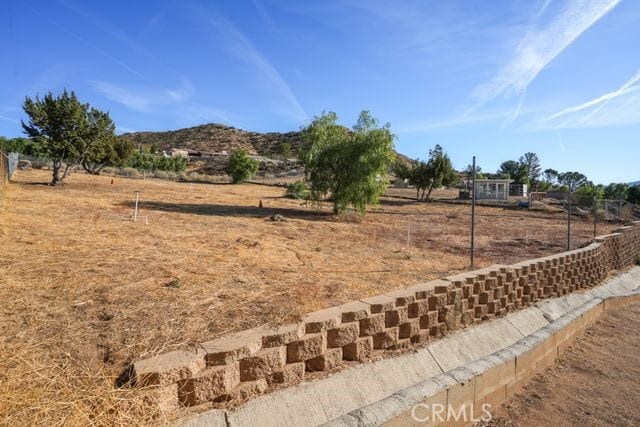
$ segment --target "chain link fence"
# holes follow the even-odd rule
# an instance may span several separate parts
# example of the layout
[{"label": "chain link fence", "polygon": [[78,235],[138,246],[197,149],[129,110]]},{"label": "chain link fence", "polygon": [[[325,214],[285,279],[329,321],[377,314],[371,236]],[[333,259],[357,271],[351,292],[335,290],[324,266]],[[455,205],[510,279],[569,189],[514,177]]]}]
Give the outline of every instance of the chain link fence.
[{"label": "chain link fence", "polygon": [[16,170],[19,159],[19,155],[16,153],[6,153],[0,150],[0,199],[4,198],[7,190],[7,185],[14,171]]}]

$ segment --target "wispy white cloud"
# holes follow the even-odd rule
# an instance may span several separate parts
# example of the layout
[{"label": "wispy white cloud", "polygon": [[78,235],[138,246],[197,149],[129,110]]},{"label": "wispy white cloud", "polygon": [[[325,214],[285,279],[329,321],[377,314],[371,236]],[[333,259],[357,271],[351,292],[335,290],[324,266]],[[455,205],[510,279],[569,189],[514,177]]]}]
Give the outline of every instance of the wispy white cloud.
[{"label": "wispy white cloud", "polygon": [[[197,124],[205,122],[215,122],[228,124],[235,127],[242,127],[230,118],[228,113],[221,109],[192,102],[191,98],[195,91],[193,84],[184,77],[181,84],[175,88],[157,90],[148,88],[142,89],[135,89],[103,81],[94,81],[90,83],[95,90],[107,98],[138,112],[148,113],[169,112],[189,124]],[[119,131],[126,132],[132,131],[119,127]]]},{"label": "wispy white cloud", "polygon": [[265,7],[260,0],[253,0],[252,2],[255,8],[262,17],[269,25],[272,28],[276,29],[277,27],[272,19],[270,15],[267,11]]},{"label": "wispy white cloud", "polygon": [[535,17],[536,19],[543,15],[546,10],[550,4],[551,4],[552,0],[545,0],[542,6],[538,12]]},{"label": "wispy white cloud", "polygon": [[[500,96],[518,95],[522,101],[527,88],[531,83],[547,65],[578,38],[582,34],[609,12],[616,7],[620,0],[570,0],[557,7],[552,7],[548,0],[544,3],[531,28],[520,42],[512,56],[490,81],[475,87],[472,94],[478,105],[482,105]],[[550,9],[554,9],[555,14],[547,19],[537,19],[548,14]],[[512,120],[517,119],[517,110]]]},{"label": "wispy white cloud", "polygon": [[0,120],[1,120],[14,123],[19,123],[20,121],[18,119],[2,115],[0,115]]},{"label": "wispy white cloud", "polygon": [[76,33],[68,29],[68,26],[64,26],[53,20],[49,16],[39,12],[30,6],[27,6],[32,12],[46,19],[61,31],[67,34],[86,46],[92,51],[101,55],[127,71],[139,77],[144,77],[141,73],[124,62],[89,41]]},{"label": "wispy white cloud", "polygon": [[509,118],[513,113],[510,111],[501,111],[499,112],[490,112],[486,113],[469,115],[470,114],[461,115],[445,118],[433,120],[425,120],[402,126],[396,131],[399,133],[410,133],[428,131],[442,128],[446,128],[471,124],[476,124],[484,122],[499,122]]},{"label": "wispy white cloud", "polygon": [[135,132],[135,130],[131,128],[116,125],[116,132],[120,134],[125,133],[131,133]]},{"label": "wispy white cloud", "polygon": [[640,71],[639,71],[617,89],[580,104],[566,108],[556,113],[550,115],[538,121],[533,127],[539,129],[575,128],[640,123],[640,87]]},{"label": "wispy white cloud", "polygon": [[73,12],[79,16],[84,22],[90,22],[93,28],[101,31],[116,41],[119,46],[125,45],[136,52],[145,56],[150,59],[155,59],[151,52],[136,42],[125,32],[121,30],[117,27],[109,23],[104,16],[95,15],[89,12],[84,8],[72,2],[64,0],[56,0],[56,3]]},{"label": "wispy white cloud", "polygon": [[248,65],[254,68],[257,74],[261,77],[265,79],[277,97],[274,101],[275,107],[279,109],[288,116],[300,122],[306,121],[309,117],[300,104],[296,96],[282,76],[274,66],[261,51],[255,47],[243,33],[224,17],[218,13],[208,15],[206,19],[222,36],[226,38],[229,44],[228,48],[230,53]]},{"label": "wispy white cloud", "polygon": [[193,84],[187,79],[183,78],[181,85],[176,88],[160,90],[140,89],[135,89],[103,81],[92,81],[91,84],[95,90],[107,98],[113,101],[121,104],[133,110],[143,112],[151,112],[168,106],[181,104],[187,101],[191,97],[194,92]]}]

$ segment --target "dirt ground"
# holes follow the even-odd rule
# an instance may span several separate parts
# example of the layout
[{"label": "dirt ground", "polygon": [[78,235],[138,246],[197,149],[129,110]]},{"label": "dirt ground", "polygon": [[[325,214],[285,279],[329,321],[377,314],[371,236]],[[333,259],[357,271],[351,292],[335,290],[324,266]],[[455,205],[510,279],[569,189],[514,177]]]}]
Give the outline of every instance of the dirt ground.
[{"label": "dirt ground", "polygon": [[508,402],[495,413],[492,421],[484,426],[640,426],[640,389],[638,385],[640,374],[640,302],[612,312],[605,313],[592,328],[576,341],[555,365],[536,377],[523,391]]},{"label": "dirt ground", "polygon": [[[306,312],[381,293],[469,269],[470,206],[436,203],[416,203],[410,191],[394,190],[361,221],[356,215],[332,216],[330,206],[315,207],[283,197],[284,188],[260,184],[223,185],[179,183],[152,179],[142,180],[73,174],[62,189],[42,185],[50,179],[48,171],[17,171],[0,209],[0,423],[83,423],[88,413],[96,424],[131,423],[132,410],[121,408],[125,391],[113,391],[114,380],[131,361],[258,325],[292,321]],[[565,250],[566,231],[564,215],[480,206],[477,210],[477,267],[508,263]],[[591,220],[574,220],[575,246],[590,239],[593,234]],[[140,197],[137,221],[133,221],[136,193]],[[287,221],[270,221],[273,214],[281,214]],[[602,226],[599,231],[602,235],[614,226]],[[112,413],[124,414],[118,422]]]}]

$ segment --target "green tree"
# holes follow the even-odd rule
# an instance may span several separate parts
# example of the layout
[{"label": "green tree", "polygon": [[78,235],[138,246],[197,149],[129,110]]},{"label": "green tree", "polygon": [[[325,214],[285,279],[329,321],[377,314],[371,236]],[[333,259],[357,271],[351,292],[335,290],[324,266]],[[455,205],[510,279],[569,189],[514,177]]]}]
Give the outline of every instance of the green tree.
[{"label": "green tree", "polygon": [[552,189],[558,182],[559,172],[554,169],[548,168],[543,171],[543,179],[542,183],[538,185],[538,189],[542,191],[548,191]]},{"label": "green tree", "polygon": [[287,184],[285,194],[285,196],[290,198],[297,199],[306,199],[309,197],[309,193],[307,189],[304,181],[295,181],[295,182]]},{"label": "green tree", "polygon": [[280,145],[281,153],[283,157],[285,160],[291,158],[292,156],[291,144],[287,142],[282,142]]},{"label": "green tree", "polygon": [[82,166],[87,172],[95,175],[99,175],[101,170],[106,166],[121,166],[130,158],[136,148],[133,143],[126,139],[117,138],[115,134],[115,126],[108,114],[97,110],[92,110],[89,114],[89,126],[88,137],[91,141],[91,145],[87,151],[82,161]]},{"label": "green tree", "polygon": [[527,178],[529,185],[534,189],[536,188],[538,183],[541,172],[540,160],[536,153],[528,152],[519,158],[519,162],[522,169]]},{"label": "green tree", "polygon": [[[33,99],[26,97],[23,108],[28,117],[28,123],[22,122],[23,131],[41,148],[42,153],[52,161],[53,167],[51,185],[55,186],[62,185],[64,180],[72,169],[83,161],[87,154],[97,142],[92,136],[96,130],[95,119],[105,114],[80,102],[73,91],[69,93],[66,89],[57,97],[50,92],[41,99],[38,95]],[[62,172],[63,164],[67,165]]]},{"label": "green tree", "polygon": [[640,205],[640,185],[636,185],[628,188],[627,196],[627,200],[628,202],[633,204]]},{"label": "green tree", "polygon": [[526,169],[524,165],[517,161],[509,160],[502,163],[501,164],[497,172],[497,175],[505,179],[508,178],[512,179],[520,183],[528,183],[528,178]]},{"label": "green tree", "polygon": [[254,176],[258,169],[259,165],[258,161],[248,156],[246,150],[240,149],[233,152],[230,156],[226,171],[231,177],[234,184],[250,180]]},{"label": "green tree", "polygon": [[558,175],[558,182],[562,185],[567,187],[569,192],[575,191],[582,186],[589,182],[586,176],[581,173],[577,172],[563,172]]},{"label": "green tree", "polygon": [[391,168],[391,173],[397,178],[403,180],[408,180],[411,178],[412,168],[412,164],[400,158],[396,158],[392,163]]},{"label": "green tree", "polygon": [[338,124],[338,117],[334,112],[324,113],[313,120],[311,124],[302,130],[303,144],[299,154],[300,161],[304,165],[306,178],[310,185],[310,195],[312,200],[319,201],[331,196],[334,206],[334,213],[338,214],[346,210],[349,205],[353,206],[359,213],[364,214],[368,205],[377,204],[380,196],[387,187],[385,176],[394,157],[393,146],[393,136],[390,131],[390,125],[379,126],[378,120],[371,116],[368,111],[362,111],[357,122],[351,131]]},{"label": "green tree", "polygon": [[428,163],[428,162],[417,159],[413,166],[411,170],[409,181],[416,189],[416,200],[422,200],[426,197],[426,192],[430,185],[432,172]]},{"label": "green tree", "polygon": [[416,173],[421,176],[416,178],[423,190],[422,200],[426,201],[430,201],[430,197],[433,190],[437,188],[450,186],[456,183],[458,178],[451,161],[449,157],[442,149],[441,145],[436,145],[433,149],[429,151],[429,158],[425,165],[416,170]]},{"label": "green tree", "polygon": [[609,199],[615,199],[626,200],[628,196],[629,186],[625,183],[611,183],[604,188],[604,198]]},{"label": "green tree", "polygon": [[[470,164],[461,172],[464,173],[467,180],[471,181],[473,178],[473,166],[474,165]],[[486,175],[482,172],[482,167],[476,164],[476,178],[479,179],[486,179]]]},{"label": "green tree", "polygon": [[27,138],[23,138],[19,137],[13,138],[7,139],[9,138],[0,137],[0,149],[1,149],[7,152],[14,152],[26,155],[33,156],[41,156],[40,147],[33,141]]},{"label": "green tree", "polygon": [[157,171],[181,172],[187,169],[188,159],[182,156],[175,156],[171,157],[162,155],[152,154],[147,151],[140,150],[133,154],[126,163],[127,166],[146,172]]},{"label": "green tree", "polygon": [[600,199],[604,198],[605,192],[605,187],[601,185],[597,185],[591,182],[587,182],[582,184],[575,190],[574,194],[580,197],[588,199],[585,203],[590,205],[594,196]]}]

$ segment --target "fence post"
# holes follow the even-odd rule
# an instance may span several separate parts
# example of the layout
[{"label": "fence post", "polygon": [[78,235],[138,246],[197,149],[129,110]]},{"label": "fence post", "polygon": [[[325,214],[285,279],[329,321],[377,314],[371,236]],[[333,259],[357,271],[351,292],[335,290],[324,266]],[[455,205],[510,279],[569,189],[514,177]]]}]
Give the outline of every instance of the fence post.
[{"label": "fence post", "polygon": [[597,196],[594,196],[594,207],[593,211],[594,215],[594,225],[593,223],[594,229],[593,227],[594,239],[597,235],[597,211],[598,209]]},{"label": "fence post", "polygon": [[572,209],[571,203],[572,205],[571,196],[571,189],[569,186],[568,195],[568,223],[567,221],[568,226],[567,233],[567,251],[571,251],[571,207]]},{"label": "fence post", "polygon": [[134,222],[137,221],[138,209],[139,198],[139,194],[140,193],[136,192],[135,210],[134,211]]},{"label": "fence post", "polygon": [[476,175],[476,158],[477,157],[473,156],[472,167],[473,172],[472,189],[472,204],[471,227],[471,247],[470,260],[471,268],[474,268],[475,239],[475,213],[476,195],[475,191]]}]

